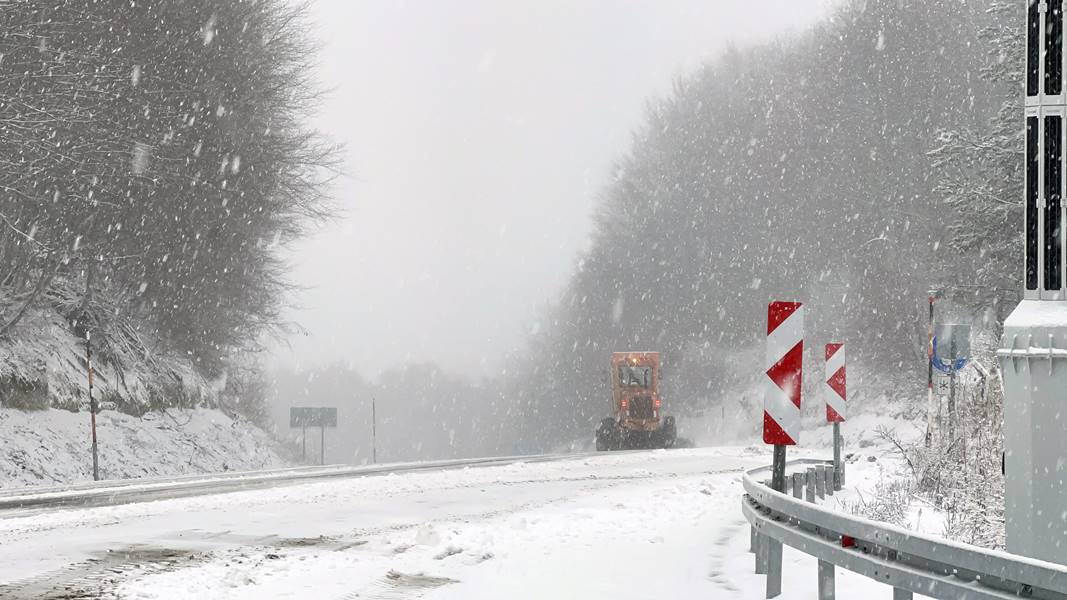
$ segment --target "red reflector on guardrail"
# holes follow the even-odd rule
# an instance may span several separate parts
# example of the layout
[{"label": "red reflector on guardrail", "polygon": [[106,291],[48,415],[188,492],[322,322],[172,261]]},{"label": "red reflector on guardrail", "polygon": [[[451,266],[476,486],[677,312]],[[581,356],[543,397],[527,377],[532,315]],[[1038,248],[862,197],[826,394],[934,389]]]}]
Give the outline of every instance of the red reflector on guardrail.
[{"label": "red reflector on guardrail", "polygon": [[850,548],[855,547],[856,543],[855,538],[848,536],[843,535],[841,538],[841,546],[844,548]]}]

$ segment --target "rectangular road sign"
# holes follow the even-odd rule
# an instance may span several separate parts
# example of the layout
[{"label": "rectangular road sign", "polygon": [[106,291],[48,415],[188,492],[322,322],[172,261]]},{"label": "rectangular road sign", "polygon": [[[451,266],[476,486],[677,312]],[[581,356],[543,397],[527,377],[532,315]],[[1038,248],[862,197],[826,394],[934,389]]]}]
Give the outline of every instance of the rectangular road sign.
[{"label": "rectangular road sign", "polygon": [[337,427],[337,407],[291,407],[290,412],[290,428],[317,427],[329,427],[333,428]]},{"label": "rectangular road sign", "polygon": [[951,375],[938,371],[934,371],[933,386],[935,394],[940,397],[945,398],[950,395],[951,387]]}]

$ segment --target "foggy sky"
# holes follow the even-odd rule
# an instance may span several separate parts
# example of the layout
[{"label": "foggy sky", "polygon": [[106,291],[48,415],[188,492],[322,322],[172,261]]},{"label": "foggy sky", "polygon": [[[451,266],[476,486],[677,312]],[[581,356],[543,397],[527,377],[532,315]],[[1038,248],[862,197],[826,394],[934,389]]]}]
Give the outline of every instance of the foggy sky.
[{"label": "foggy sky", "polygon": [[334,189],[343,216],[293,249],[294,282],[306,288],[290,317],[307,330],[275,353],[276,362],[302,368],[345,360],[369,377],[406,361],[433,361],[450,370],[473,376],[495,374],[503,354],[517,347],[567,281],[588,241],[592,207],[613,161],[625,152],[648,98],[668,92],[673,79],[732,42],[741,45],[802,28],[826,13],[829,0],[681,0],[649,2],[590,0],[391,2],[380,0],[316,0],[316,37],[322,41],[320,79],[330,93],[317,124],[347,146],[344,167],[348,174]]}]

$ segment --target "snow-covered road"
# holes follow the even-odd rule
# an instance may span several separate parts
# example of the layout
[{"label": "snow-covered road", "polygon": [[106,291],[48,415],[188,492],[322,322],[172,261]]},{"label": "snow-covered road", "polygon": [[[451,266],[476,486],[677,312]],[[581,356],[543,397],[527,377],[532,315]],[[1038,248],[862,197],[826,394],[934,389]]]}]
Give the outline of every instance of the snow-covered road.
[{"label": "snow-covered road", "polygon": [[[0,520],[0,598],[314,598],[318,599],[379,598],[762,598],[762,578],[751,574],[747,526],[740,512],[740,471],[767,463],[766,450],[726,448],[601,455],[551,462],[377,476],[113,507],[75,509]],[[810,591],[814,574],[789,573],[790,562],[805,562],[806,556],[787,554],[787,579]]]}]

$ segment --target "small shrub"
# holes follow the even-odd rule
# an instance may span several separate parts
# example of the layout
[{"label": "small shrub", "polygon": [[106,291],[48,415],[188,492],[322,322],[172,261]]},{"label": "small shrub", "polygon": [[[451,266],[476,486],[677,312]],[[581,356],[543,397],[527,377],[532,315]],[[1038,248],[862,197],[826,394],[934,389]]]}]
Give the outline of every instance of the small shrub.
[{"label": "small shrub", "polygon": [[12,376],[0,377],[0,406],[24,410],[44,410],[50,407],[49,395],[47,382],[27,380]]},{"label": "small shrub", "polygon": [[869,498],[860,495],[856,502],[842,502],[843,510],[868,519],[900,526],[908,526],[908,516],[915,492],[914,484],[908,479],[902,478],[886,479],[880,468],[879,480],[875,487],[873,495]]}]

